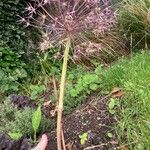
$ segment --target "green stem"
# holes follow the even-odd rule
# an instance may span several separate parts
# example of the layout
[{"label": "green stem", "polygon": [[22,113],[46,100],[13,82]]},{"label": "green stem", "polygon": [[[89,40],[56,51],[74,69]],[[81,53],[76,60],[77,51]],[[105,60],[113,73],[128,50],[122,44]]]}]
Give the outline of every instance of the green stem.
[{"label": "green stem", "polygon": [[36,141],[36,132],[34,132],[34,144]]},{"label": "green stem", "polygon": [[67,65],[68,60],[70,45],[71,47],[71,41],[70,37],[68,37],[66,43],[66,45],[64,53],[63,65],[61,77],[60,90],[59,99],[58,108],[57,123],[57,148],[58,150],[62,150],[62,117],[63,105],[65,90],[65,83],[66,79]]}]

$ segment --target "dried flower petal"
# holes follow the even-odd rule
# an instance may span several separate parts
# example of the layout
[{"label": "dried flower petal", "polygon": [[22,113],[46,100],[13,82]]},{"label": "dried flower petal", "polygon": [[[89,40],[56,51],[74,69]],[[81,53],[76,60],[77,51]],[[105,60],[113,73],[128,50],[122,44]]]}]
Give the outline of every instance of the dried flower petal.
[{"label": "dried flower petal", "polygon": [[[111,9],[110,4],[110,0],[33,0],[32,4],[28,5],[24,12],[25,14],[25,20],[29,20],[30,21],[26,24],[42,29],[44,33],[45,32],[48,37],[47,40],[49,43],[54,44],[63,43],[63,42],[69,35],[74,41],[74,42],[78,41],[79,42],[84,41],[84,43],[86,39],[85,37],[85,33],[90,32],[96,34],[96,35],[103,34],[107,31],[109,31],[112,26],[116,23],[116,19],[114,11]],[[45,41],[44,40],[44,45],[47,45]],[[42,44],[42,48],[44,47]],[[19,22],[23,22],[23,19],[22,21]]]}]

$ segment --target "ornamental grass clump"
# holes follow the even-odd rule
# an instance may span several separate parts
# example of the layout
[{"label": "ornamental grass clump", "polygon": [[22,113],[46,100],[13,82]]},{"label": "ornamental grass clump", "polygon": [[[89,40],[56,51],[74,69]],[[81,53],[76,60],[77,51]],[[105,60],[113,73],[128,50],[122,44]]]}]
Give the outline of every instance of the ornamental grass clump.
[{"label": "ornamental grass clump", "polygon": [[57,146],[58,150],[61,150],[63,145],[62,138],[62,117],[65,83],[68,57],[70,48],[74,46],[82,43],[88,40],[88,33],[94,34],[98,36],[110,30],[116,22],[116,18],[115,13],[111,8],[111,2],[108,0],[32,0],[31,2],[24,11],[24,15],[20,18],[20,23],[22,23],[26,26],[32,26],[38,28],[41,32],[43,41],[40,45],[41,50],[45,49],[52,46],[59,46],[64,47],[64,56],[62,72],[60,87],[60,91],[58,107],[57,126]]},{"label": "ornamental grass clump", "polygon": [[150,9],[150,0],[123,0],[121,4],[121,7],[119,13],[119,19],[120,31],[122,31],[122,34],[126,36],[126,38],[130,39],[130,45],[131,49],[140,48],[144,48],[146,49],[150,47]]}]

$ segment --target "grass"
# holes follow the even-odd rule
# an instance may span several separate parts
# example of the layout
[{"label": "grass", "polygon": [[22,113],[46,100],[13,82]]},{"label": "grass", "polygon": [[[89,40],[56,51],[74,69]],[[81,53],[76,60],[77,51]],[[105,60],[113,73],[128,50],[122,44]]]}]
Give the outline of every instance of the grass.
[{"label": "grass", "polygon": [[145,52],[141,54],[137,54],[131,59],[122,59],[116,64],[112,66],[107,70],[106,70],[101,74],[102,82],[102,89],[110,91],[113,87],[117,87],[122,88],[125,94],[124,95],[123,100],[122,98],[121,103],[117,117],[118,120],[116,130],[120,144],[120,145],[124,144],[128,144],[130,149],[133,150],[149,150],[150,148],[150,114],[150,53]]},{"label": "grass", "polygon": [[123,34],[126,35],[127,38],[130,39],[131,45],[129,45],[133,48],[138,47],[146,48],[150,46],[150,41],[149,43],[150,35],[150,10],[149,12],[150,6],[150,1],[148,0],[123,0],[122,3],[119,13],[119,18],[120,30],[122,30]]}]

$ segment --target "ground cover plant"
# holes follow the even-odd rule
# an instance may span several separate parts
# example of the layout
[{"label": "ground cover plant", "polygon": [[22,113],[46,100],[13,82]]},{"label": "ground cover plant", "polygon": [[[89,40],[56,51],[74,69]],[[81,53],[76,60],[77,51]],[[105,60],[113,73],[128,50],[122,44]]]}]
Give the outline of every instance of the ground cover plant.
[{"label": "ground cover plant", "polygon": [[[19,110],[16,105],[15,106],[11,100],[11,98],[6,98],[8,99],[3,100],[3,102],[1,98],[0,106],[1,110],[0,117],[1,126],[0,127],[0,133],[4,133],[11,136],[13,139],[13,135],[16,134],[20,135],[20,137],[24,136],[33,137],[34,133],[34,131],[32,125],[32,117],[35,111],[36,110],[30,107],[24,107],[24,109],[21,109]],[[50,126],[50,121],[47,119],[42,115],[42,118],[40,122],[40,126],[37,131],[37,132],[41,132],[46,131],[44,130]]]}]

